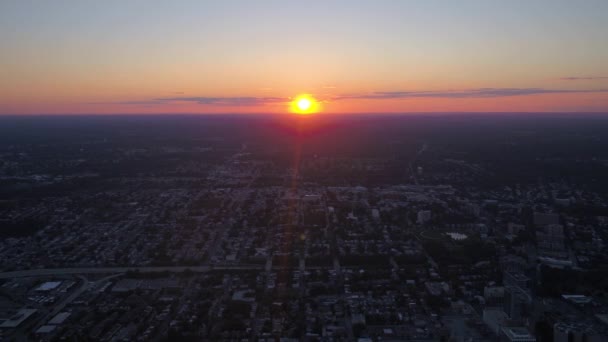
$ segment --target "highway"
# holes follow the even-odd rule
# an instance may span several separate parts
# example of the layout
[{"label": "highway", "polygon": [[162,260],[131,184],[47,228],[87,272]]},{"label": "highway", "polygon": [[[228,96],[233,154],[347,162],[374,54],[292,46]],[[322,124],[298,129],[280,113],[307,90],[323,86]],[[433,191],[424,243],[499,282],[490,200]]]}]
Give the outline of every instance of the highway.
[{"label": "highway", "polygon": [[60,268],[38,269],[4,272],[0,273],[0,279],[27,277],[46,276],[69,275],[94,274],[104,274],[123,273],[131,271],[138,271],[143,273],[162,272],[183,272],[187,270],[198,273],[207,272],[212,269],[239,270],[245,270],[262,269],[262,265],[237,265],[233,266],[220,266],[216,267],[208,266],[175,266],[143,267],[96,267],[74,268]]},{"label": "highway", "polygon": [[[131,271],[137,271],[143,273],[165,272],[180,273],[188,270],[195,273],[203,273],[214,270],[254,270],[265,271],[265,265],[261,264],[242,264],[240,265],[227,265],[211,266],[207,265],[201,266],[164,266],[152,267],[148,266],[144,267],[131,266],[127,267],[92,267],[60,268],[36,269],[4,272],[0,272],[0,279],[31,277],[70,275],[105,274],[125,273]],[[334,267],[334,265],[330,267],[305,266],[307,270],[328,269]],[[272,270],[293,269],[297,269],[297,267],[283,267],[272,265]]]}]

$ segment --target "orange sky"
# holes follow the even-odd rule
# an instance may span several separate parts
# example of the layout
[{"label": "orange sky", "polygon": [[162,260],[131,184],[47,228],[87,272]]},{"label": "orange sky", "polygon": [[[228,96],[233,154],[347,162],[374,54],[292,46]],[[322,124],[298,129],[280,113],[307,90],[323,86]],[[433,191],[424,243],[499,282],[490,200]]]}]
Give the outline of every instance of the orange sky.
[{"label": "orange sky", "polygon": [[608,45],[605,40],[608,29],[608,2],[591,0],[582,3],[558,0],[507,3],[467,0],[458,5],[431,0],[425,2],[336,0],[332,1],[266,1],[262,3],[233,0],[230,4],[184,1],[179,4],[157,1],[137,2],[110,1],[98,3],[68,1],[34,2],[7,0],[0,5],[0,114],[241,113],[288,113],[290,99],[304,92],[322,100],[323,113],[454,112],[608,112]]}]

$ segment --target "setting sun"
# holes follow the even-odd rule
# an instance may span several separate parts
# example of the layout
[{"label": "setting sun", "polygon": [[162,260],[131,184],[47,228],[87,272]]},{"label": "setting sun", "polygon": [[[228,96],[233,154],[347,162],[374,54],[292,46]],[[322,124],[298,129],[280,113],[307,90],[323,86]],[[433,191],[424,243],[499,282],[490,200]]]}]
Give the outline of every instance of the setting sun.
[{"label": "setting sun", "polygon": [[291,112],[299,114],[308,114],[317,113],[320,109],[319,102],[309,95],[298,95],[290,104]]},{"label": "setting sun", "polygon": [[308,110],[311,106],[311,102],[310,100],[306,98],[301,98],[303,99],[298,100],[297,105],[299,110],[304,111]]}]

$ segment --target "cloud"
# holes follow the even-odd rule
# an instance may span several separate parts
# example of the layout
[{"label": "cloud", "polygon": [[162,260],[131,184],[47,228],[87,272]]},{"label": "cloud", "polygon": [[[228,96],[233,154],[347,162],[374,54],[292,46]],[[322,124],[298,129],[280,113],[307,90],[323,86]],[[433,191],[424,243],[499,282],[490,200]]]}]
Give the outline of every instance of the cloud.
[{"label": "cloud", "polygon": [[589,76],[587,77],[564,77],[560,78],[560,80],[567,81],[576,81],[595,80],[608,80],[608,76]]},{"label": "cloud", "polygon": [[[477,89],[434,91],[384,91],[354,94],[316,94],[317,100],[323,102],[363,99],[371,100],[421,98],[450,98],[454,99],[465,98],[489,98],[523,96],[545,94],[590,93],[601,93],[608,92],[608,89],[590,90],[553,89],[537,88],[479,88]],[[188,97],[178,96],[172,97],[164,97],[145,100],[140,100],[116,102],[112,102],[113,104],[154,106],[155,105],[165,105],[178,102],[189,102],[204,105],[227,106],[256,106],[290,102],[292,99],[288,97],[261,97],[249,96],[227,97],[192,96]],[[98,104],[108,104],[106,103],[95,103]]]},{"label": "cloud", "polygon": [[415,98],[489,98],[533,95],[544,94],[575,93],[607,92],[608,90],[578,90],[556,89],[532,88],[477,88],[479,89],[438,91],[388,91],[346,95],[339,95],[332,98],[332,100],[365,99],[392,99]]},{"label": "cloud", "polygon": [[130,105],[151,106],[155,106],[163,103],[153,99],[150,100],[133,100],[123,101],[101,102],[85,102],[85,104],[96,105],[106,105],[110,104],[119,105]]},{"label": "cloud", "polygon": [[[247,96],[237,97],[216,97],[197,96],[193,97],[168,97],[156,98],[148,100],[140,100],[128,101],[112,102],[113,104],[134,105],[163,105],[178,102],[192,102],[197,104],[206,105],[229,106],[252,106],[269,104],[274,103],[281,103],[290,101],[290,98],[280,97],[251,97]],[[106,103],[94,103],[97,104],[108,104]]]},{"label": "cloud", "polygon": [[161,103],[174,102],[193,102],[198,104],[207,105],[232,106],[251,106],[285,102],[289,101],[289,99],[281,97],[210,97],[170,97],[153,99]]},{"label": "cloud", "polygon": [[[134,100],[132,101],[126,101],[112,102],[114,104],[135,105],[156,105],[160,104],[158,101],[154,100]],[[98,103],[93,103],[96,104],[108,104],[105,102],[96,102]]]}]

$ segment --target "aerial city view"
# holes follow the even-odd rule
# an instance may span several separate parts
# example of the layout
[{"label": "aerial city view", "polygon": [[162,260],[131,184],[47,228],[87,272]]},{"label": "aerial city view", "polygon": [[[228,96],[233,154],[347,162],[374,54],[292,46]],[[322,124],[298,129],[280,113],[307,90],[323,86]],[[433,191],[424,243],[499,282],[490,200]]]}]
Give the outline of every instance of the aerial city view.
[{"label": "aerial city view", "polygon": [[599,342],[608,340],[608,1],[392,1],[388,0],[282,1],[1,1],[0,9],[0,341],[358,341],[420,341]]}]

